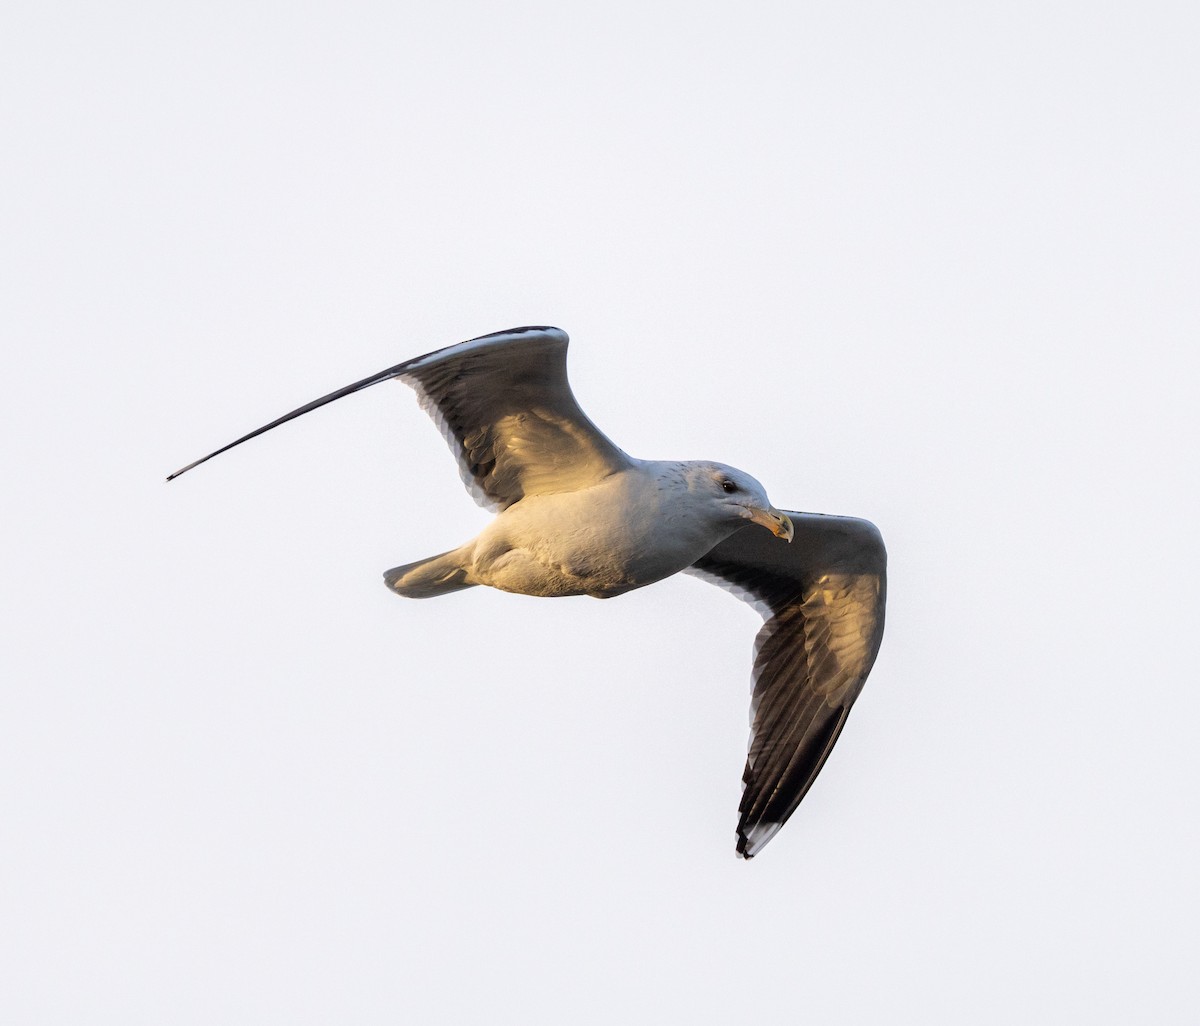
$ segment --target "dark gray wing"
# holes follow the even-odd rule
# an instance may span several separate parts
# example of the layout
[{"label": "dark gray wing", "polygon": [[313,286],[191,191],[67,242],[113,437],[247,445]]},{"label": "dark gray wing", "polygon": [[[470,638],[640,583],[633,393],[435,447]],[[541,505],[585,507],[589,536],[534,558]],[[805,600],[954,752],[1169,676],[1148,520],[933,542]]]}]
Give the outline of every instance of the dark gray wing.
[{"label": "dark gray wing", "polygon": [[416,389],[422,405],[438,424],[457,458],[464,482],[478,502],[493,509],[505,509],[526,495],[576,490],[632,465],[632,461],[594,426],[578,406],[568,383],[566,371],[567,333],[552,327],[523,327],[487,335],[411,359],[311,402],[242,437],[170,475],[169,480],[247,440],[328,403],[386,380],[399,378]]},{"label": "dark gray wing", "polygon": [[504,510],[525,495],[579,490],[633,464],[629,457],[596,428],[579,407],[570,388],[566,370],[568,334],[554,327],[516,329],[483,337],[410,362],[398,376],[417,390],[422,406],[433,417],[457,457],[463,482],[481,505]]},{"label": "dark gray wing", "polygon": [[737,852],[748,859],[758,853],[798,806],[822,768],[871,669],[882,639],[886,590],[886,554],[880,534],[871,522],[852,518],[788,512],[796,531],[790,544],[753,525],[744,527],[712,550],[687,571],[719,585],[756,606],[766,621],[756,637],[751,712],[751,733],[739,819]]}]

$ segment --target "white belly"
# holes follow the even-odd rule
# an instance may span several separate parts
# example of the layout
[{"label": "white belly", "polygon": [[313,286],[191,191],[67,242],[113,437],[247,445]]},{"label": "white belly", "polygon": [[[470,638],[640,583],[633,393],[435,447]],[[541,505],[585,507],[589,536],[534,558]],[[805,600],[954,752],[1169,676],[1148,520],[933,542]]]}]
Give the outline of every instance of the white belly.
[{"label": "white belly", "polygon": [[539,596],[588,595],[607,598],[658,581],[691,565],[737,526],[705,524],[695,518],[680,516],[680,503],[687,499],[645,472],[633,471],[611,476],[592,488],[566,493],[527,497],[499,515],[475,540],[471,573],[472,581],[506,591]]}]

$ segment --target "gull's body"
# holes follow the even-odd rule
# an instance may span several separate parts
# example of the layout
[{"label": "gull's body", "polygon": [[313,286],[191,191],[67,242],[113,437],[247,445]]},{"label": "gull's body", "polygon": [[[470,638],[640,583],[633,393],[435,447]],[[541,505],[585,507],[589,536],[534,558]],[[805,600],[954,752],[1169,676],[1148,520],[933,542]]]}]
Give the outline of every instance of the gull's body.
[{"label": "gull's body", "polygon": [[605,599],[661,580],[688,568],[743,524],[743,506],[731,503],[728,515],[720,518],[689,514],[703,511],[712,502],[707,490],[696,487],[717,479],[751,481],[744,474],[719,464],[630,460],[630,465],[582,489],[527,497],[505,509],[471,542],[442,556],[388,572],[386,581],[395,591],[415,597],[432,585],[438,593],[447,589],[452,574],[455,586],[485,585],[504,591],[547,597],[586,595]]},{"label": "gull's body", "polygon": [[520,328],[483,337],[410,360],[307,404],[171,475],[175,476],[235,445],[344,395],[395,377],[413,386],[451,445],[469,491],[498,514],[478,536],[455,550],[392,569],[384,575],[389,588],[406,597],[431,597],[479,585],[527,595],[612,597],[683,571],[714,581],[755,605],[767,620],[756,641],[751,739],[738,832],[738,853],[748,858],[757,853],[796,808],[827,758],[878,652],[883,626],[886,556],[877,530],[864,520],[776,511],[758,481],[737,469],[705,461],[648,461],[631,458],[600,433],[578,407],[566,378],[567,335],[555,328]]}]

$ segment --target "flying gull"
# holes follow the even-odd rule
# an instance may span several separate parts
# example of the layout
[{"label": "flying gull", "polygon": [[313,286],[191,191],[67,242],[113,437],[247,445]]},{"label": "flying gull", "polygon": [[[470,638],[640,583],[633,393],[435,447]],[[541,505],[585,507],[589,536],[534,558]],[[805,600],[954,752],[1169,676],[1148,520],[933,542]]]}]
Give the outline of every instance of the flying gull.
[{"label": "flying gull", "polygon": [[747,859],[756,855],[798,807],[829,755],[878,653],[884,625],[886,554],[878,529],[863,519],[776,510],[758,480],[735,468],[707,461],[649,461],[631,458],[599,431],[577,405],[565,374],[568,335],[554,327],[521,327],[476,338],[404,362],[314,400],[173,473],[168,480],[259,434],[328,403],[388,379],[399,379],[413,387],[454,451],[464,483],[478,502],[498,514],[480,534],[459,548],[386,571],[385,584],[400,596],[427,598],[481,585],[526,595],[612,597],[682,572],[709,580],[755,606],[766,620],[755,641],[750,741],[737,832],[737,853]]}]

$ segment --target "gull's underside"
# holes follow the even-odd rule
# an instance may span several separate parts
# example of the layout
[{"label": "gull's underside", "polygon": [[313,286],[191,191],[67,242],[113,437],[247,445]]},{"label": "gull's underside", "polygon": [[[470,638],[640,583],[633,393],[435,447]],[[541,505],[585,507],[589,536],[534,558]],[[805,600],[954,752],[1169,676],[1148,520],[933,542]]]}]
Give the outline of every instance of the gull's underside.
[{"label": "gull's underside", "polygon": [[553,327],[528,327],[489,335],[409,360],[307,404],[172,474],[170,479],[250,438],[350,393],[396,377],[411,385],[447,439],[469,492],[498,515],[485,531],[459,549],[396,568],[384,575],[391,589],[411,597],[429,597],[480,584],[533,595],[616,595],[683,570],[714,582],[754,605],[766,620],[756,639],[753,671],[752,728],[739,818],[737,852],[748,859],[758,853],[798,806],[824,764],[871,669],[883,632],[887,558],[878,530],[865,520],[775,510],[754,478],[722,464],[634,460],[608,440],[583,413],[570,390],[566,373],[567,334]]}]

